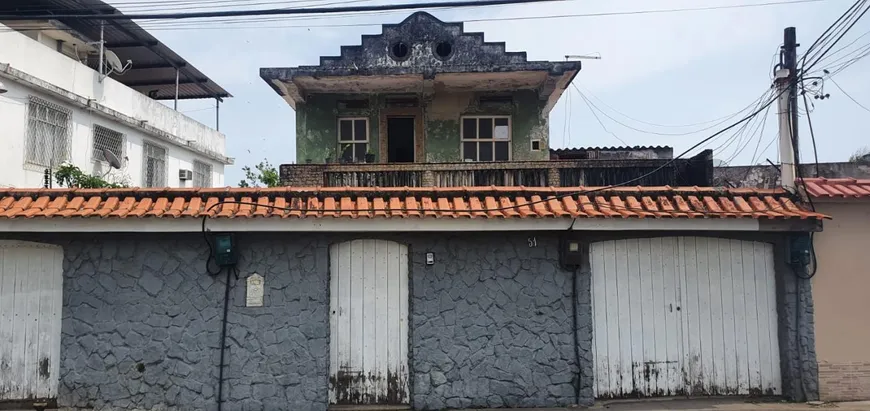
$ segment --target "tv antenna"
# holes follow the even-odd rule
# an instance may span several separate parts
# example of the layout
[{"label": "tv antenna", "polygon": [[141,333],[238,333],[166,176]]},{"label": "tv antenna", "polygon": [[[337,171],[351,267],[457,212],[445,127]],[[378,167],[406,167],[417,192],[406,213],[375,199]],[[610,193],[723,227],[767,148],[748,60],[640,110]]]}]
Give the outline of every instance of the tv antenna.
[{"label": "tv antenna", "polygon": [[595,53],[584,55],[565,55],[566,62],[568,60],[576,60],[591,59],[598,60],[602,59],[602,57],[600,53],[596,52]]}]

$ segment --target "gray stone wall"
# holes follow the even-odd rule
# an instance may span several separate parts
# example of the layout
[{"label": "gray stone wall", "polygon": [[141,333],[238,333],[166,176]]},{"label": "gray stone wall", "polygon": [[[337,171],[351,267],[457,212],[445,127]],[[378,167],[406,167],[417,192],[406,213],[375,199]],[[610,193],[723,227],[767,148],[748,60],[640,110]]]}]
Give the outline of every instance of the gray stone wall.
[{"label": "gray stone wall", "polygon": [[[408,244],[411,252],[410,353],[412,404],[415,409],[438,409],[450,406],[554,406],[574,404],[578,369],[575,358],[571,300],[572,273],[558,268],[558,235],[538,236],[532,248],[527,234],[417,235],[388,238]],[[199,235],[101,235],[95,238],[31,239],[65,246],[63,327],[59,405],[69,409],[215,410],[223,297],[226,275],[210,277],[203,267],[208,252]],[[239,235],[241,280],[233,278],[228,328],[224,394],[224,410],[323,410],[327,408],[329,327],[328,244],[363,236],[314,234],[302,237],[279,235]],[[588,274],[578,282],[580,354],[585,376],[581,376],[583,402],[591,402],[591,315]],[[244,277],[255,272],[265,276],[265,306],[258,308],[245,307]],[[436,265],[425,266],[425,252],[435,252]]]},{"label": "gray stone wall", "polygon": [[[225,274],[211,278],[203,268],[207,250],[200,236],[99,236],[97,240],[78,239],[62,244],[65,248],[63,314],[59,405],[75,409],[215,410]],[[265,277],[265,307],[244,308],[244,285],[234,278],[228,328],[224,396],[224,410],[322,410],[326,409],[328,346],[327,243],[287,236],[282,239],[259,239],[243,237],[240,270],[245,275],[256,272]]]},{"label": "gray stone wall", "polygon": [[[589,266],[582,266],[576,279],[577,305],[572,305],[573,273],[558,266],[558,234],[504,233],[496,234],[417,234],[383,237],[410,245],[410,346],[411,398],[414,409],[431,410],[452,407],[549,407],[592,403],[591,298]],[[21,239],[61,244],[65,249],[61,365],[59,404],[70,409],[215,410],[220,334],[225,275],[213,278],[205,273],[206,248],[199,235],[102,235],[94,236],[30,236]],[[233,278],[229,323],[224,410],[325,410],[327,406],[329,334],[328,245],[365,235],[275,235],[239,235],[241,280]],[[775,243],[781,365],[784,397],[799,400],[818,398],[818,382],[813,325],[811,282],[797,279],[785,262],[783,235],[753,234],[750,238]],[[244,277],[255,272],[265,276],[265,307],[245,307]],[[435,265],[426,265],[425,253],[435,254]],[[722,237],[746,238],[750,236],[721,233]],[[597,236],[585,233],[584,238],[591,241]]]},{"label": "gray stone wall", "polygon": [[814,314],[814,306],[812,294],[812,281],[804,278],[809,274],[804,269],[796,275],[792,267],[785,263],[786,259],[785,244],[780,241],[776,258],[778,316],[778,328],[783,389],[783,396],[794,401],[814,401],[819,399],[819,373],[815,347]]},{"label": "gray stone wall", "polygon": [[[415,409],[428,410],[473,407],[541,407],[564,406],[574,403],[577,378],[572,321],[572,273],[558,268],[558,237],[554,235],[537,236],[531,248],[528,235],[501,235],[449,236],[430,242],[415,242],[412,263],[412,339],[413,405]],[[587,299],[582,332],[591,333],[591,313]],[[424,259],[426,251],[435,253],[436,263],[428,267]],[[591,359],[587,342],[584,357],[591,372]],[[583,392],[591,398],[591,388]],[[583,292],[588,294],[588,279]],[[589,333],[584,340],[592,341]]]}]

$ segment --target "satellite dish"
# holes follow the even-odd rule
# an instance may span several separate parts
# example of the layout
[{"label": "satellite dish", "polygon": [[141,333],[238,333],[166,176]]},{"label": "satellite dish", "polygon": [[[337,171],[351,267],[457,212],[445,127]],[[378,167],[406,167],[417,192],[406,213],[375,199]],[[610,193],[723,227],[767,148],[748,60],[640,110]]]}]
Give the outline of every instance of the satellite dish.
[{"label": "satellite dish", "polygon": [[108,162],[111,167],[116,169],[120,169],[122,165],[120,159],[113,153],[107,148],[103,148],[101,151],[104,156],[105,160]]},{"label": "satellite dish", "polygon": [[127,61],[126,65],[122,64],[120,58],[113,52],[109,50],[105,50],[105,64],[110,68],[109,73],[113,72],[117,74],[122,74],[132,65],[132,61],[130,60]]}]

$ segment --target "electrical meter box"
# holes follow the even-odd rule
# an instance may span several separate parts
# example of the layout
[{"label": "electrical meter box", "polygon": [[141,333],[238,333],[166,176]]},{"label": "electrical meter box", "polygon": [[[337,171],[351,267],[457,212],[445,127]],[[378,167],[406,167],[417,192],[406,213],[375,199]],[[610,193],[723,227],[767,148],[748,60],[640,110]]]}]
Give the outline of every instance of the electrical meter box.
[{"label": "electrical meter box", "polygon": [[563,237],[561,241],[560,252],[560,257],[562,266],[565,267],[575,268],[580,266],[583,262],[585,257],[583,252],[584,248],[581,245],[580,241]]},{"label": "electrical meter box", "polygon": [[234,237],[230,234],[214,234],[215,260],[216,264],[223,267],[237,265],[238,259],[234,241]]},{"label": "electrical meter box", "polygon": [[811,246],[811,238],[809,233],[798,233],[791,236],[789,242],[789,264],[796,265],[805,266],[810,263]]}]

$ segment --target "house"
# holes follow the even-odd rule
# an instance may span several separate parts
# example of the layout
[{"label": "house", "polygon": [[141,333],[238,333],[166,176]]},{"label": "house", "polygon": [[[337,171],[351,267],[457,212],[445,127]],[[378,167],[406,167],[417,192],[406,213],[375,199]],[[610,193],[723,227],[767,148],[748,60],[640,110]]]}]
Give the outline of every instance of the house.
[{"label": "house", "polygon": [[802,269],[807,235],[819,230],[822,214],[799,207],[783,190],[650,187],[559,188],[484,187],[478,188],[286,188],[268,189],[3,189],[0,197],[0,400],[48,403],[73,410],[214,410],[220,400],[224,410],[325,410],[335,405],[395,405],[400,409],[569,406],[607,399],[663,396],[772,395],[799,401],[818,398],[812,287],[793,272]]},{"label": "house", "polygon": [[824,223],[824,231],[814,235],[814,244],[818,265],[812,280],[814,295],[820,398],[827,401],[870,400],[870,356],[867,351],[870,341],[870,322],[866,314],[870,308],[870,301],[863,292],[870,281],[869,275],[870,271],[863,256],[870,241],[870,180],[849,178],[806,178],[807,193],[811,198],[816,210],[834,218]]},{"label": "house", "polygon": [[[59,18],[51,20],[0,20],[0,120],[5,148],[0,155],[0,187],[50,187],[56,184],[49,174],[65,163],[71,163],[87,173],[105,177],[108,181],[143,187],[208,187],[224,185],[224,167],[234,162],[226,154],[225,136],[214,127],[207,126],[162,103],[169,100],[190,99],[214,99],[217,105],[230,94],[184,59],[129,19],[107,20],[103,26],[96,20]],[[3,3],[5,14],[16,13],[24,18],[30,15],[77,13],[84,9],[113,14],[121,13],[100,0],[65,1],[61,0],[10,0]],[[103,150],[119,160],[120,169],[111,166]]]},{"label": "house", "polygon": [[508,52],[504,43],[486,42],[482,33],[466,32],[462,23],[446,23],[425,12],[415,12],[399,24],[384,25],[381,34],[362,36],[361,45],[341,47],[340,55],[321,57],[319,66],[261,69],[260,75],[296,112],[296,163],[279,166],[282,184],[290,186],[367,187],[536,186],[568,187],[605,185],[643,176],[637,184],[707,186],[712,183],[712,153],[704,152],[692,159],[673,159],[673,150],[666,147],[640,147],[572,149],[551,153],[549,135],[549,113],[582,68],[579,61],[529,61],[525,52]]}]

